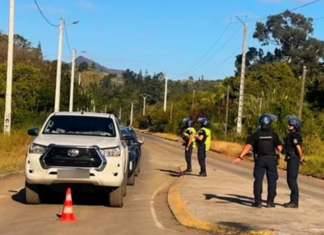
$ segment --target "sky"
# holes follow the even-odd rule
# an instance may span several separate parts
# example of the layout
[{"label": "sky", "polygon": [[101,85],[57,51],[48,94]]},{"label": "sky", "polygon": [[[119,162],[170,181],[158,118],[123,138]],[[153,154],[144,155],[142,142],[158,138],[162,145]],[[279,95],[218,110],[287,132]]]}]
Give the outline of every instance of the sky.
[{"label": "sky", "polygon": [[[67,26],[67,35],[70,48],[76,48],[77,56],[82,55],[99,63],[109,68],[120,69],[130,69],[136,72],[147,70],[149,74],[162,71],[171,79],[184,79],[191,75],[196,79],[203,74],[205,79],[221,79],[233,75],[235,56],[242,52],[243,24],[235,18],[235,14],[243,21],[264,20],[268,15],[277,13],[300,6],[313,0],[169,0],[50,0],[38,0],[37,2],[43,13],[51,24],[58,25],[60,17],[64,18],[67,25],[75,21],[80,23]],[[42,17],[35,4],[34,0],[15,0],[15,22],[14,31],[28,39],[35,47],[40,41],[45,59],[56,59],[58,44],[58,28],[52,26]],[[324,16],[324,0],[312,4],[294,11],[316,19]],[[8,28],[9,0],[1,0],[0,5],[0,30],[7,34]],[[324,19],[314,21],[314,37],[324,40]],[[255,28],[255,22],[248,22],[248,40],[247,47],[260,47],[259,42],[251,37]],[[63,39],[62,59],[66,62],[71,62],[72,57],[64,34]],[[220,37],[230,22],[232,22],[225,33]],[[213,44],[215,45],[210,52],[206,55]]]}]

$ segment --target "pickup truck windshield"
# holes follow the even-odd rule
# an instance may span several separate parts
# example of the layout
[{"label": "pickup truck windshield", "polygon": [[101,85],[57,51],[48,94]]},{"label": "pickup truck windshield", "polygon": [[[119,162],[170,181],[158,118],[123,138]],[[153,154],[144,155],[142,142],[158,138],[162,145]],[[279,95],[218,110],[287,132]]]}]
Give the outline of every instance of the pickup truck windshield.
[{"label": "pickup truck windshield", "polygon": [[99,136],[116,137],[115,125],[111,118],[104,117],[78,116],[58,115],[56,116],[52,116],[47,123],[44,129],[43,134],[49,134],[72,135],[80,135],[95,136]]}]

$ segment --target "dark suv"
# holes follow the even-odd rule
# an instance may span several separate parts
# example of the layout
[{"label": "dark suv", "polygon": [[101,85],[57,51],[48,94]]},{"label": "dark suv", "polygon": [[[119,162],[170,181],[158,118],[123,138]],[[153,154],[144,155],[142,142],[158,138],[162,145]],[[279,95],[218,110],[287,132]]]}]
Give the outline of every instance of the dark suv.
[{"label": "dark suv", "polygon": [[137,177],[138,176],[140,171],[141,155],[141,147],[144,142],[139,140],[138,139],[136,133],[131,127],[121,126],[120,128],[123,136],[127,136],[127,143],[129,151],[129,160],[128,165],[129,165],[128,169],[129,169],[127,185],[134,185],[135,183],[135,176]]}]

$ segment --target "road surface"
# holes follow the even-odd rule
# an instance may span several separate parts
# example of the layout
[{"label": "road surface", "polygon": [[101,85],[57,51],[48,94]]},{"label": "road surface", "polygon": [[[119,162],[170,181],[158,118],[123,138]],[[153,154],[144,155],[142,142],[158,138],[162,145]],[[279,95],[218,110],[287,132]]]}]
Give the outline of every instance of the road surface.
[{"label": "road surface", "polygon": [[77,195],[72,192],[73,204],[73,211],[77,219],[77,222],[63,222],[57,221],[57,214],[61,214],[65,195],[56,195],[48,203],[39,205],[28,205],[24,204],[24,176],[20,175],[0,180],[0,235],[22,235],[39,234],[46,235],[71,234],[85,235],[89,234],[104,235],[108,234],[125,235],[131,234],[136,235],[150,234],[159,235],[165,234],[172,235],[188,234],[189,235],[204,235],[209,233],[202,231],[186,228],[178,224],[169,210],[167,203],[167,192],[170,185],[176,178],[168,173],[168,171],[177,170],[178,163],[172,164],[172,158],[178,158],[181,164],[183,158],[174,154],[172,149],[168,151],[168,146],[164,144],[155,145],[155,141],[147,140],[143,146],[143,156],[140,175],[136,179],[135,186],[127,186],[127,194],[123,208],[111,208],[103,206],[104,201],[92,195],[83,194]]},{"label": "road surface", "polygon": [[[171,235],[186,234],[191,235],[195,234],[199,235],[210,234],[206,232],[184,228],[177,223],[170,212],[167,203],[167,190],[176,178],[176,172],[179,165],[184,164],[183,149],[178,143],[147,135],[138,134],[145,137],[145,142],[143,146],[143,156],[140,176],[136,178],[136,186],[127,186],[128,193],[123,208],[111,208],[102,206],[102,202],[92,195],[83,194],[79,195],[72,194],[74,206],[73,210],[78,222],[60,222],[56,220],[62,209],[64,195],[57,196],[51,203],[36,205],[24,205],[24,176],[20,175],[5,179],[0,179],[0,234],[23,235],[38,233],[43,235],[72,234],[94,234],[98,235],[109,234],[142,234],[151,234],[158,235],[167,234]],[[238,166],[231,163],[232,159],[221,156],[215,153],[209,153],[207,163],[211,166],[252,180],[252,164],[244,162]],[[300,194],[322,200],[324,182],[307,177],[300,177]],[[278,187],[286,187],[285,172],[281,172]],[[199,164],[194,160],[193,164]],[[193,159],[197,158],[194,153]]]}]

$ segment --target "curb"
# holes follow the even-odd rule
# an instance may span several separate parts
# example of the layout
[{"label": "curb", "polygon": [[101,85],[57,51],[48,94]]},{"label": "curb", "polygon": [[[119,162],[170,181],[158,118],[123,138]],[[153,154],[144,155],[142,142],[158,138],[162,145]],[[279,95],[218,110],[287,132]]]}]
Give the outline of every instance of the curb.
[{"label": "curb", "polygon": [[22,171],[18,171],[4,174],[0,174],[0,180],[6,178],[18,175],[24,173],[23,169]]},{"label": "curb", "polygon": [[186,175],[182,175],[181,173],[185,168],[185,166],[179,166],[178,168],[180,172],[180,176],[171,187],[168,192],[168,196],[167,200],[171,211],[179,223],[184,226],[197,229],[204,230],[211,232],[216,232],[221,234],[236,235],[244,235],[242,234],[249,235],[275,235],[276,233],[272,231],[262,230],[255,230],[241,231],[234,228],[221,225],[213,224],[206,221],[200,220],[194,217],[189,210],[182,201],[180,193],[179,187],[182,181],[186,179]]}]

